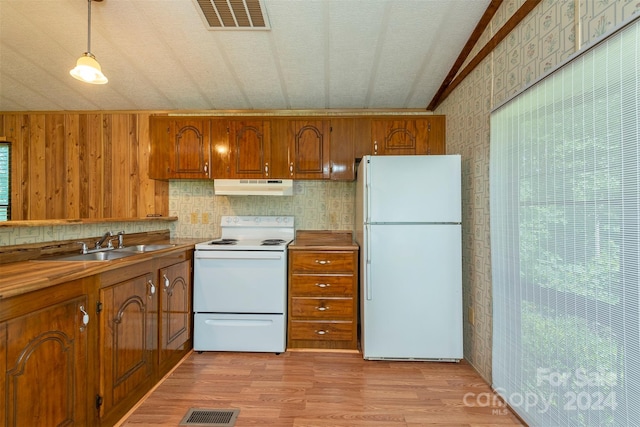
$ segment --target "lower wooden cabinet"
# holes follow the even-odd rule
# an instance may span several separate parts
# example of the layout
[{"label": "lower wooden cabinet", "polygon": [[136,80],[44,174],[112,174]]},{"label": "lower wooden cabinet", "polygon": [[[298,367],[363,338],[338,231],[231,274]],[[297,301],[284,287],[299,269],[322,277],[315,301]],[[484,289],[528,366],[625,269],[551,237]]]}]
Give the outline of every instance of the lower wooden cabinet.
[{"label": "lower wooden cabinet", "polygon": [[[88,358],[88,328],[94,327],[95,318],[85,319],[83,313],[87,308],[88,297],[82,280],[77,280],[65,286],[57,286],[48,293],[36,291],[34,295],[22,296],[0,301],[0,367],[3,374],[0,384],[0,417],[6,426],[84,426],[92,424],[93,415],[90,411]],[[8,316],[10,320],[3,321]]]},{"label": "lower wooden cabinet", "polygon": [[357,286],[358,248],[349,241],[347,247],[305,244],[304,239],[297,238],[289,248],[289,301],[288,324],[288,348],[357,349]]},{"label": "lower wooden cabinet", "polygon": [[159,324],[159,361],[160,375],[164,376],[184,355],[192,347],[191,336],[191,302],[192,294],[191,289],[192,265],[191,260],[187,260],[161,268],[159,272],[160,295]]},{"label": "lower wooden cabinet", "polygon": [[158,292],[151,264],[137,265],[135,276],[110,284],[114,277],[118,280],[123,272],[117,271],[105,273],[101,280],[103,285],[108,285],[100,290],[99,303],[101,307],[100,316],[100,390],[97,405],[101,419],[115,421],[129,409],[131,400],[139,400],[153,384],[155,371],[154,355],[157,345],[157,322]]},{"label": "lower wooden cabinet", "polygon": [[91,276],[12,297],[0,297],[0,418],[6,426],[113,426],[168,372],[192,349],[192,250],[178,251]]},{"label": "lower wooden cabinet", "polygon": [[192,347],[191,331],[192,327],[191,303],[192,293],[192,252],[182,252],[175,255],[169,255],[155,260],[108,272],[101,275],[101,286],[98,306],[102,308],[100,315],[100,390],[97,397],[101,425],[111,425],[116,422],[167,373],[173,368]]}]

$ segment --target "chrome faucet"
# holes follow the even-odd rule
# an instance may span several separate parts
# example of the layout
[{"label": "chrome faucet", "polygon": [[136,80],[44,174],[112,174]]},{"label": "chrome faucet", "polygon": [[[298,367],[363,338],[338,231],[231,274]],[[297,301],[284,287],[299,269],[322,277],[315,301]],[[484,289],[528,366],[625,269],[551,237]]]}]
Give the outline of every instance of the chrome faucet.
[{"label": "chrome faucet", "polygon": [[124,246],[123,237],[125,233],[125,231],[123,230],[117,233],[118,244],[118,248],[123,248]]},{"label": "chrome faucet", "polygon": [[[113,236],[113,235],[111,231],[107,231],[95,244],[95,249],[101,249],[104,243],[108,238]],[[109,241],[109,247],[113,247],[111,245],[111,241]]]}]

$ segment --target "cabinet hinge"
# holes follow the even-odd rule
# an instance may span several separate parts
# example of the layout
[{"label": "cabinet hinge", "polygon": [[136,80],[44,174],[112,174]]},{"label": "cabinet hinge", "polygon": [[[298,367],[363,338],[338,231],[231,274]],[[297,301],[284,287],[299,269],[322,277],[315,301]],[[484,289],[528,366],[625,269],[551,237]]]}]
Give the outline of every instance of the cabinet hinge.
[{"label": "cabinet hinge", "polygon": [[96,405],[96,409],[100,409],[103,403],[103,399],[101,395],[97,394],[96,395],[95,403]]},{"label": "cabinet hinge", "polygon": [[432,123],[428,122],[427,131],[429,131],[430,133],[431,129],[431,124]]},{"label": "cabinet hinge", "polygon": [[330,132],[334,131],[333,130],[332,126],[330,126]]},{"label": "cabinet hinge", "polygon": [[100,313],[103,309],[103,305],[102,302],[98,301],[96,305],[96,313]]}]

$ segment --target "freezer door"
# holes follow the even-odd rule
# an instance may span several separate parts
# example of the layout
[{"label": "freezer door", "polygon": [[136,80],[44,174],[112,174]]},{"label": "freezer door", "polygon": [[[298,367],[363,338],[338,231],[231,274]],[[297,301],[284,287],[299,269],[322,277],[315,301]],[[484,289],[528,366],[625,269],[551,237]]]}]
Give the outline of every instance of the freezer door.
[{"label": "freezer door", "polygon": [[362,295],[362,345],[364,359],[433,359],[458,360],[463,358],[462,340],[461,230],[459,225],[369,225],[366,229],[365,262]]},{"label": "freezer door", "polygon": [[459,155],[431,155],[429,156],[377,156],[365,157],[362,161],[369,161],[366,173],[368,192],[364,199],[365,222],[376,223],[399,223],[403,222],[418,223],[461,223],[461,159]]}]

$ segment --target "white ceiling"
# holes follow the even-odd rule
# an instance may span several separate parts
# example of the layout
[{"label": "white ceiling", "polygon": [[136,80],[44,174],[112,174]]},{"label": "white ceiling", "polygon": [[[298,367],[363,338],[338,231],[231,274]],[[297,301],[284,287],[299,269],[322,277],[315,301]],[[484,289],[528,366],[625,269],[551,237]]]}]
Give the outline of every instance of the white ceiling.
[{"label": "white ceiling", "polygon": [[107,85],[90,85],[73,79],[69,74],[77,59],[87,48],[87,0],[0,0],[0,111],[103,110],[320,109],[426,109],[491,0],[263,0],[271,30],[208,30],[196,0],[107,0],[92,3],[91,51],[96,57],[109,81]]}]

